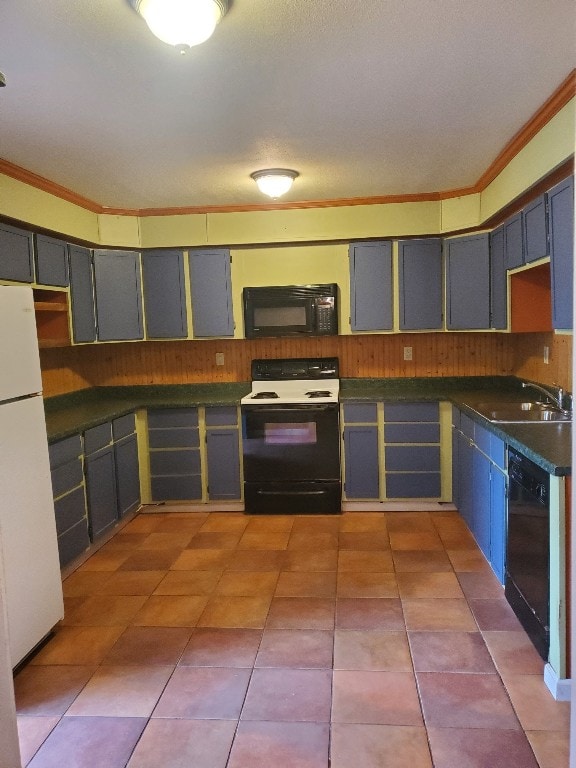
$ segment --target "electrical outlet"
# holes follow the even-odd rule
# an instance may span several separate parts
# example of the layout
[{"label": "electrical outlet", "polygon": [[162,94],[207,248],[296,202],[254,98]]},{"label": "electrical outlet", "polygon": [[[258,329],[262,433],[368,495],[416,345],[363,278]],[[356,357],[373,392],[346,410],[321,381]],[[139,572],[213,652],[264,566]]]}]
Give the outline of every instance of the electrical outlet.
[{"label": "electrical outlet", "polygon": [[403,349],[403,355],[404,361],[411,361],[413,358],[413,348],[410,346],[405,346]]},{"label": "electrical outlet", "polygon": [[543,360],[544,364],[549,364],[549,346],[544,345],[543,350]]},{"label": "electrical outlet", "polygon": [[225,362],[224,361],[224,353],[216,353],[215,357],[216,359],[216,365],[219,366],[224,366]]}]

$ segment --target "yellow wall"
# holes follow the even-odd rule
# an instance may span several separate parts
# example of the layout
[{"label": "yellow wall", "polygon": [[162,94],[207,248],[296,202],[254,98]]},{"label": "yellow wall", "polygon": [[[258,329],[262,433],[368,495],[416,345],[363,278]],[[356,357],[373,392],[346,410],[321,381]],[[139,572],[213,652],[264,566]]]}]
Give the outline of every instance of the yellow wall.
[{"label": "yellow wall", "polygon": [[436,202],[413,202],[341,207],[139,217],[96,214],[11,178],[0,175],[0,214],[39,227],[49,229],[66,237],[82,239],[97,245],[124,247],[152,247],[261,244],[303,241],[338,240],[439,234],[480,225],[574,154],[575,134],[575,100],[571,99],[512,160],[493,182],[480,194],[467,195]]}]

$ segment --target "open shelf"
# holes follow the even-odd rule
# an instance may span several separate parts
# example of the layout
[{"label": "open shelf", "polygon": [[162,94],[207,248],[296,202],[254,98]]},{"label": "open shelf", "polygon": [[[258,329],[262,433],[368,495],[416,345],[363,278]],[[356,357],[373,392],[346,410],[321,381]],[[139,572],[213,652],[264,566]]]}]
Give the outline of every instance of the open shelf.
[{"label": "open shelf", "polygon": [[68,304],[68,294],[64,291],[55,291],[40,289],[34,289],[34,304],[39,347],[44,348],[70,346],[71,342],[70,338]]}]

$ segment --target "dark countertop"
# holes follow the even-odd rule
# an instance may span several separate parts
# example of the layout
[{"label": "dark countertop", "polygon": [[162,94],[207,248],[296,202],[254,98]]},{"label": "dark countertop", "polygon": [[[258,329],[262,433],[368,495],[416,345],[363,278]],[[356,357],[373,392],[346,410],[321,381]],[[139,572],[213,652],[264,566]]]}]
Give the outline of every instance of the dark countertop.
[{"label": "dark countertop", "polygon": [[[470,417],[530,458],[552,475],[571,475],[571,424],[555,422],[511,424],[489,422],[469,407],[486,400],[522,400],[527,397],[518,378],[510,376],[488,376],[484,377],[471,377],[368,379],[341,379],[341,401],[414,401],[447,400],[459,407]],[[123,387],[98,387],[46,399],[45,406],[48,437],[51,443],[143,407],[182,407],[238,405],[242,397],[250,391],[250,382],[205,384],[127,386]]]}]

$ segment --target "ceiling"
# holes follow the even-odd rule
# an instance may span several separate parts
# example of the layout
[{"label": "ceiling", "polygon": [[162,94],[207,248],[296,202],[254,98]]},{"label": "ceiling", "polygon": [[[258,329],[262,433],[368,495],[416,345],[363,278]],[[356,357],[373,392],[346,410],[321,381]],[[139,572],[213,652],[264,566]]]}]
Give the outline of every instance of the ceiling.
[{"label": "ceiling", "polygon": [[0,5],[0,70],[5,74],[8,86],[0,91],[0,157],[104,206],[134,209],[174,207],[259,205],[267,202],[248,175],[261,167],[289,167],[301,174],[283,201],[292,202],[435,192],[472,186],[516,133],[575,68],[574,0],[257,0],[232,0],[230,9],[211,39],[183,56],[154,37],[126,0],[1,0]]}]

